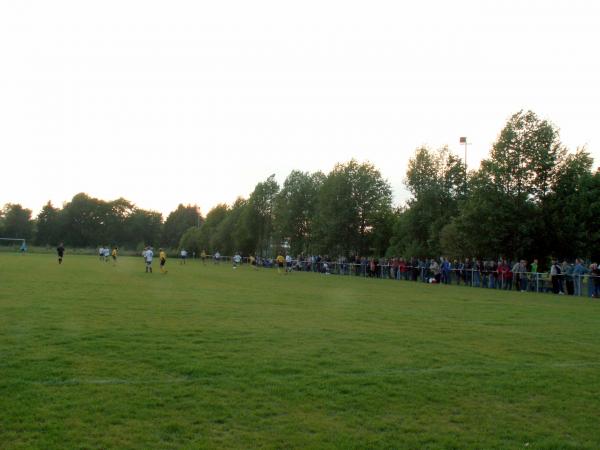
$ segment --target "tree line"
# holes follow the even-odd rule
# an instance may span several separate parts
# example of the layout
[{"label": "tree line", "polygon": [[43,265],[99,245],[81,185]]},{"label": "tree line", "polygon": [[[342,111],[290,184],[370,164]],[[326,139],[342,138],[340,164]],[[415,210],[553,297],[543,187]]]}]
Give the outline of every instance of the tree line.
[{"label": "tree line", "polygon": [[181,235],[191,226],[200,224],[201,217],[197,207],[180,205],[164,221],[161,213],[138,208],[131,202],[123,198],[111,201],[106,201],[91,197],[84,193],[79,193],[60,208],[54,207],[49,201],[42,209],[35,219],[32,219],[32,211],[17,204],[6,204],[0,214],[0,237],[21,238],[41,246],[53,246],[61,242],[71,247],[88,248],[103,245],[112,245],[137,250],[143,248],[146,243],[153,243],[170,247],[177,247]]},{"label": "tree line", "polygon": [[280,187],[273,175],[258,183],[248,198],[238,198],[232,205],[218,204],[203,217],[195,206],[181,205],[164,220],[160,213],[140,209],[127,200],[102,201],[80,193],[60,208],[47,204],[36,218],[32,219],[30,210],[11,204],[5,206],[0,217],[0,235],[29,238],[39,245],[52,245],[61,240],[70,246],[87,247],[108,243],[133,248],[146,244],[160,245],[172,248],[184,247],[189,251],[271,255],[284,249],[292,254],[427,257],[535,258],[580,256],[597,259],[600,255],[600,172],[592,170],[593,160],[585,147],[570,153],[561,142],[557,127],[530,111],[520,111],[510,117],[480,167],[467,173],[464,162],[446,147],[435,149],[420,146],[410,159],[404,181],[412,196],[403,206],[393,207],[391,185],[371,163],[353,160],[337,164],[329,173],[292,171]]}]

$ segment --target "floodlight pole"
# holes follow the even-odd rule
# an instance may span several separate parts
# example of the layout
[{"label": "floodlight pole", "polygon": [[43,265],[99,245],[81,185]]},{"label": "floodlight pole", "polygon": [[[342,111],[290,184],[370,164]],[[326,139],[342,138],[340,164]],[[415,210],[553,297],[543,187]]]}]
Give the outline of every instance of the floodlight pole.
[{"label": "floodlight pole", "polygon": [[467,137],[460,137],[459,142],[461,143],[459,144],[464,144],[465,148],[464,152],[465,152],[464,158],[465,172],[466,174],[467,170],[467,149],[468,145],[469,145],[467,141]]}]

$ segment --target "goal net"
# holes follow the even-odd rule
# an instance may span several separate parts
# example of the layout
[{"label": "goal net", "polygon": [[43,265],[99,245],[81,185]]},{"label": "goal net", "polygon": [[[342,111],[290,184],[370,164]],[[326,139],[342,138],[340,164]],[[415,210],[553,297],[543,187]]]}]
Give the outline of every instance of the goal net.
[{"label": "goal net", "polygon": [[26,239],[22,238],[10,238],[0,237],[0,246],[5,247],[12,248],[16,248],[23,252],[27,250],[27,246]]}]

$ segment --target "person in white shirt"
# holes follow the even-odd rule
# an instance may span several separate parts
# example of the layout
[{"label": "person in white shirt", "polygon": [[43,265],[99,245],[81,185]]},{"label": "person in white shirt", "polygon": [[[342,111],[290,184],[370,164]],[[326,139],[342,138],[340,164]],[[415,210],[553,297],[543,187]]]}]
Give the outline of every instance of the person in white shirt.
[{"label": "person in white shirt", "polygon": [[290,255],[288,254],[287,253],[285,257],[286,265],[286,272],[291,272],[292,270],[292,259]]},{"label": "person in white shirt", "polygon": [[214,258],[214,262],[215,264],[219,264],[221,255],[220,254],[218,251],[216,251],[213,257]]},{"label": "person in white shirt", "polygon": [[104,261],[107,262],[109,261],[110,253],[110,249],[107,247],[103,249],[103,251]]},{"label": "person in white shirt", "polygon": [[180,264],[186,264],[187,255],[188,255],[187,251],[184,249],[182,249],[180,253]]},{"label": "person in white shirt", "polygon": [[99,259],[102,261],[104,258],[104,248],[101,246],[100,246],[98,251]]},{"label": "person in white shirt", "polygon": [[238,265],[239,265],[241,261],[241,257],[238,252],[237,252],[233,258],[233,268],[236,269]]},{"label": "person in white shirt", "polygon": [[146,248],[142,254],[144,258],[146,266],[146,273],[152,273],[153,252],[151,247],[146,247]]}]

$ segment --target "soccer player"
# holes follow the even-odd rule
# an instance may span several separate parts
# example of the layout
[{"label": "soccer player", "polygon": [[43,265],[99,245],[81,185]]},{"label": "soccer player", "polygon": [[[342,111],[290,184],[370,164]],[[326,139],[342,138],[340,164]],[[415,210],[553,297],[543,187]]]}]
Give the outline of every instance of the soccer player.
[{"label": "soccer player", "polygon": [[233,269],[236,269],[240,263],[241,261],[241,256],[237,252],[233,258]]},{"label": "soccer player", "polygon": [[281,270],[284,266],[285,258],[280,254],[276,257],[277,271],[279,273],[281,273]]},{"label": "soccer player", "polygon": [[104,259],[104,247],[102,246],[100,246],[98,252],[100,262],[101,261]]},{"label": "soccer player", "polygon": [[58,262],[60,264],[62,264],[63,257],[64,255],[64,251],[65,251],[63,243],[61,242],[57,248]]},{"label": "soccer player", "polygon": [[113,261],[113,265],[115,265],[117,261],[118,251],[117,247],[115,246],[112,251],[112,254],[111,254]]},{"label": "soccer player", "polygon": [[205,250],[203,249],[200,255],[202,263],[203,263],[204,266],[206,262],[206,259],[207,255]]},{"label": "soccer player", "polygon": [[291,272],[292,270],[292,259],[290,255],[288,254],[287,253],[285,257],[286,265],[286,273]]},{"label": "soccer player", "polygon": [[146,247],[146,248],[142,254],[144,258],[146,266],[146,273],[152,273],[152,269],[153,253],[151,247]]},{"label": "soccer player", "polygon": [[160,248],[159,251],[160,269],[162,273],[166,274],[168,271],[164,269],[164,267],[166,263],[166,254],[162,248]]},{"label": "soccer player", "polygon": [[188,255],[187,251],[184,249],[182,249],[180,253],[180,264],[186,264],[187,255]]}]

